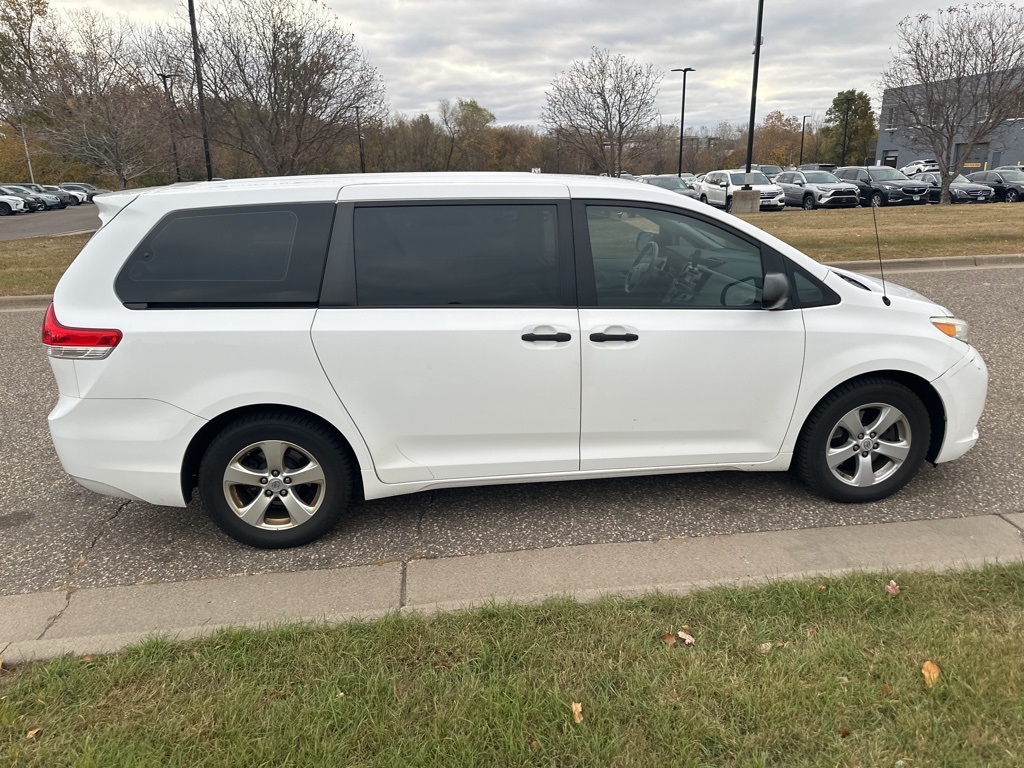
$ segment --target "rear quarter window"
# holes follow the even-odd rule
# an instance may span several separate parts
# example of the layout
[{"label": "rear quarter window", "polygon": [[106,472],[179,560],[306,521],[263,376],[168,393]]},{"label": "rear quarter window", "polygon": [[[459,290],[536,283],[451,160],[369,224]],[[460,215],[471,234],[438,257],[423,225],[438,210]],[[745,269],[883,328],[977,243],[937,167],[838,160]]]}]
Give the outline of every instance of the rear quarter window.
[{"label": "rear quarter window", "polygon": [[317,303],[335,207],[333,203],[312,203],[304,204],[244,206],[176,211],[163,218],[133,251],[115,280],[115,292],[125,305],[165,306],[184,305],[234,306],[277,304],[313,304]]}]

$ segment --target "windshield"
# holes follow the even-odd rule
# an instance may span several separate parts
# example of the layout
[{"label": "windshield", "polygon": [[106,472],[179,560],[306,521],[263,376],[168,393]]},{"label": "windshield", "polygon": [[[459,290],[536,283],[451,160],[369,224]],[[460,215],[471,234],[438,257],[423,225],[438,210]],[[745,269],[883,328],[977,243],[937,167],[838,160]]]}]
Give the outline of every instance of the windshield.
[{"label": "windshield", "polygon": [[1004,171],[1000,173],[1004,181],[1016,181],[1014,182],[1024,181],[1024,172],[1018,171]]},{"label": "windshield", "polygon": [[837,177],[830,173],[822,171],[807,171],[804,175],[807,182],[816,183],[837,183],[840,181]]},{"label": "windshield", "polygon": [[[752,179],[751,183],[757,185],[767,185],[772,184],[763,173],[757,172],[752,172],[751,175]],[[745,182],[744,177],[747,175],[744,173],[730,173],[731,183],[734,185],[743,185]]]},{"label": "windshield", "polygon": [[907,176],[898,170],[890,168],[872,168],[867,170],[872,180],[881,181],[908,180]]},{"label": "windshield", "polygon": [[761,165],[760,168],[763,173],[773,175],[781,173],[783,169],[779,166],[775,165]]},{"label": "windshield", "polygon": [[962,174],[958,174],[952,181],[951,183],[970,183],[968,179],[963,176]]}]

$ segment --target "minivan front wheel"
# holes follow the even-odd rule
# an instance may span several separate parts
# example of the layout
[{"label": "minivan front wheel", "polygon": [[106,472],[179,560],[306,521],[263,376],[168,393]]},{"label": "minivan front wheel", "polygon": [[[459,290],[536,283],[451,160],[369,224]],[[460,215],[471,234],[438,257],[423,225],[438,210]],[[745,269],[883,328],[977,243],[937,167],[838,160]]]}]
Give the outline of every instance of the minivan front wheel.
[{"label": "minivan front wheel", "polygon": [[204,506],[212,519],[224,532],[242,543],[259,548],[281,548],[301,545],[314,540],[333,528],[348,508],[352,493],[352,472],[340,440],[325,427],[306,416],[282,414],[257,414],[237,420],[226,427],[211,443],[200,464],[199,487]]},{"label": "minivan front wheel", "polygon": [[931,437],[931,425],[927,410],[918,396],[902,384],[882,379],[871,378],[849,383],[834,390],[818,405],[804,425],[794,458],[796,474],[813,490],[834,501],[850,503],[875,501],[894,494],[910,481],[923,462]]}]

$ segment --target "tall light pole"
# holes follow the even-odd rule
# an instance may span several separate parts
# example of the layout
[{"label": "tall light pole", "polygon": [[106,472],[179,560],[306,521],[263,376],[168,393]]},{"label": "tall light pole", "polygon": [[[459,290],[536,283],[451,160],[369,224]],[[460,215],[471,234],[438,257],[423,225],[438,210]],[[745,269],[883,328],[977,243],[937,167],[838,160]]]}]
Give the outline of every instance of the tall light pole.
[{"label": "tall light pole", "polygon": [[[753,145],[757,89],[760,53],[762,42],[762,28],[764,0],[759,0],[754,44],[756,45],[753,52],[754,60],[751,101],[748,132],[746,173],[750,175],[751,169]],[[749,185],[745,185],[744,189],[750,189]]]},{"label": "tall light pole", "polygon": [[683,165],[682,166],[684,134],[685,108],[686,80],[687,73],[696,69],[688,67],[686,68],[677,68],[670,70],[674,72],[682,72],[683,76],[682,85],[680,132],[679,143],[678,166],[677,175],[681,177]]},{"label": "tall light pole", "polygon": [[807,115],[802,118],[801,140],[799,157],[798,166],[802,164],[804,145],[804,141],[806,122],[807,118],[812,115]]},{"label": "tall light pole", "polygon": [[177,73],[163,73],[159,72],[155,75],[161,79],[170,110],[169,117],[169,124],[172,152],[174,162],[176,181],[180,182],[182,181],[178,154],[177,150],[173,119],[174,115],[174,104],[168,84],[168,81],[180,75]]},{"label": "tall light pole", "polygon": [[209,137],[206,116],[199,41],[198,39],[194,0],[188,0],[188,8],[191,30],[191,34],[200,118],[207,175],[207,180],[212,182],[213,176]]}]

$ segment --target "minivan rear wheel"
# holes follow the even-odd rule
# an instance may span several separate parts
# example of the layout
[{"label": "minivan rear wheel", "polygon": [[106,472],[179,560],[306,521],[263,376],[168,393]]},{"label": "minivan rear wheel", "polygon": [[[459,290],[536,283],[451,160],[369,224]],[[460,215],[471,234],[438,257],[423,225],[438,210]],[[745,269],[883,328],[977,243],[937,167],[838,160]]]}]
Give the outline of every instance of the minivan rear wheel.
[{"label": "minivan rear wheel", "polygon": [[280,548],[302,545],[314,540],[333,528],[347,510],[352,494],[352,470],[339,439],[323,425],[305,416],[267,413],[248,416],[231,423],[214,438],[204,455],[199,468],[199,488],[204,507],[214,522],[228,535],[247,545],[262,548]]},{"label": "minivan rear wheel", "polygon": [[894,494],[911,480],[924,460],[931,436],[931,425],[927,410],[918,396],[903,384],[879,378],[868,378],[840,386],[822,400],[805,423],[794,455],[794,468],[800,479],[814,491],[834,501],[850,503],[875,501]]}]

